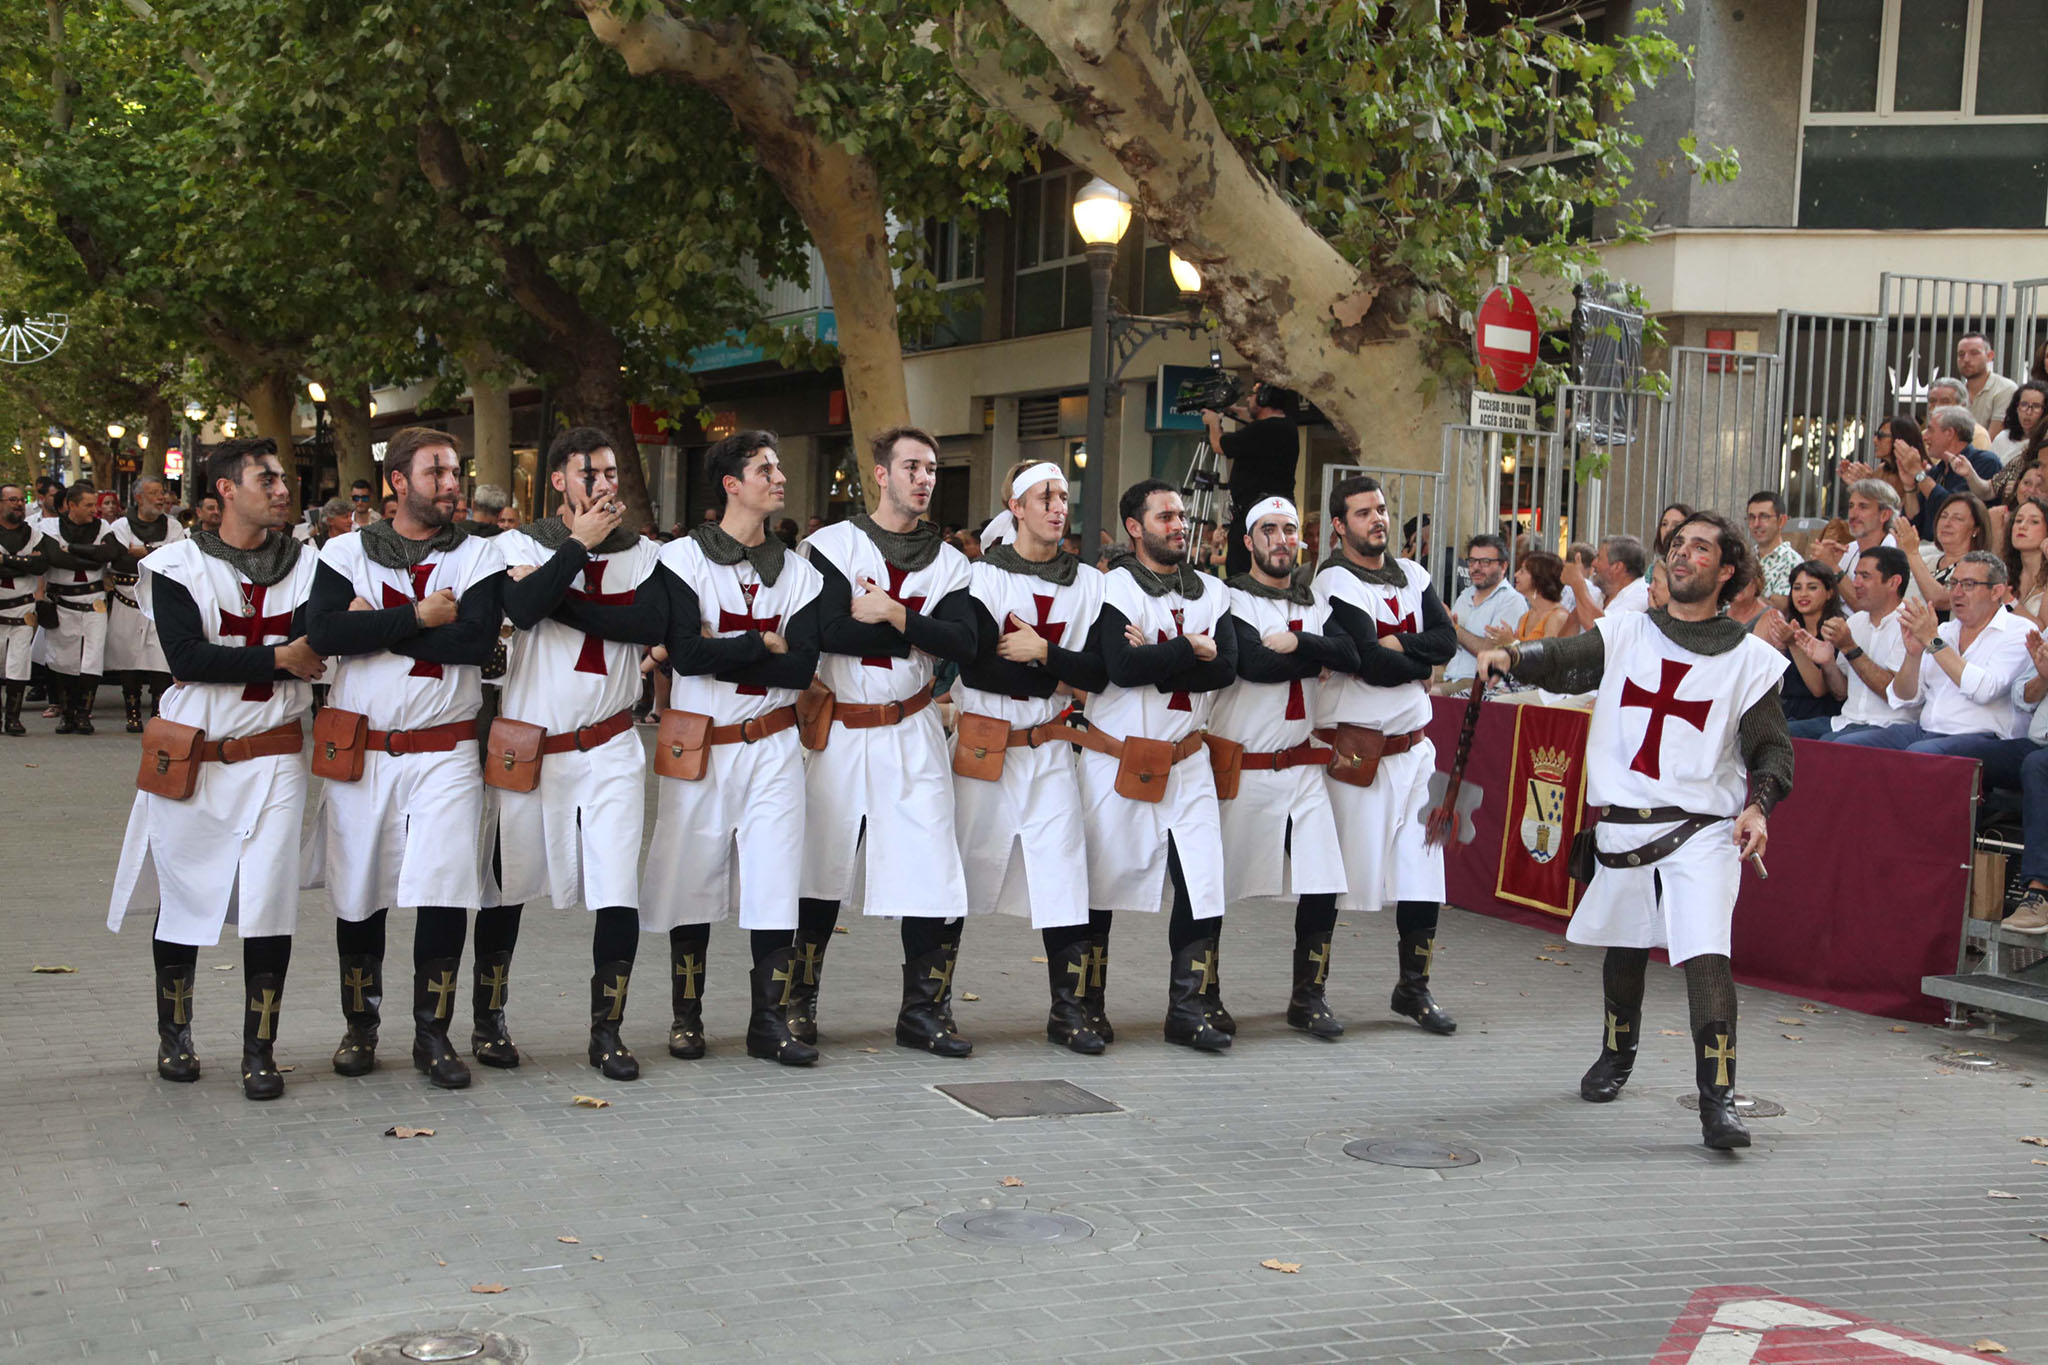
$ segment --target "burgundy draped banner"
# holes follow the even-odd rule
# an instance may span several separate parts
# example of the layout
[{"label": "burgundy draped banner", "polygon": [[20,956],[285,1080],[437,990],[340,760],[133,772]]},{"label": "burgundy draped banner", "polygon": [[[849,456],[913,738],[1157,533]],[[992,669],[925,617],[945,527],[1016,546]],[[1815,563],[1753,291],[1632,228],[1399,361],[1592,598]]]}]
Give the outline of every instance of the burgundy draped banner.
[{"label": "burgundy draped banner", "polygon": [[[1938,1022],[1946,1006],[1920,992],[1921,977],[1954,971],[1969,882],[1976,761],[1796,741],[1795,792],[1772,816],[1767,880],[1745,870],[1734,922],[1734,973],[1743,983],[1898,1019]],[[1585,716],[1555,708],[1490,704],[1483,708],[1463,783],[1482,792],[1470,815],[1474,838],[1451,846],[1447,860],[1448,900],[1454,905],[1559,933],[1572,901],[1556,899],[1563,854],[1537,859],[1575,827],[1576,809],[1565,810],[1560,831],[1540,832],[1559,794],[1575,809],[1580,799]],[[1441,766],[1450,766],[1464,700],[1438,699],[1430,729]],[[1570,744],[1561,772],[1557,749]]]}]

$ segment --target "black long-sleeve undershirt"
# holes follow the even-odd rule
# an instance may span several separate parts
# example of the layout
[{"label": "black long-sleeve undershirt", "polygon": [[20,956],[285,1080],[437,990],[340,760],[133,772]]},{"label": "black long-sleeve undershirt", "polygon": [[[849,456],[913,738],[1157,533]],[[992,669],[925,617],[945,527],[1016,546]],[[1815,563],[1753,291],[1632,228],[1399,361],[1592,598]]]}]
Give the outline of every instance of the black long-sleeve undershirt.
[{"label": "black long-sleeve undershirt", "polygon": [[[184,584],[157,574],[152,581],[152,618],[173,678],[180,682],[238,684],[293,680],[294,675],[276,667],[274,646],[228,646],[207,641],[199,608]],[[287,638],[296,640],[304,635],[307,604],[301,603],[292,615]]]},{"label": "black long-sleeve undershirt", "polygon": [[1130,620],[1117,608],[1104,604],[1089,638],[1089,649],[1102,659],[1108,681],[1124,688],[1154,686],[1161,692],[1206,692],[1220,690],[1236,680],[1237,631],[1223,628],[1215,633],[1216,656],[1205,662],[1198,659],[1187,636],[1181,634],[1159,643],[1134,647],[1124,636]]},{"label": "black long-sleeve undershirt", "polygon": [[353,656],[388,651],[423,661],[451,665],[482,666],[493,656],[503,615],[502,589],[506,576],[501,570],[476,583],[459,599],[457,620],[441,627],[423,628],[419,624],[413,602],[361,611],[349,611],[349,604],[357,595],[350,580],[324,562],[317,570],[306,611],[307,638],[315,650],[325,656]]},{"label": "black long-sleeve undershirt", "polygon": [[[561,624],[608,641],[648,647],[667,643],[669,632],[669,619],[672,609],[674,576],[659,564],[634,591],[634,601],[628,604],[596,602],[568,591],[565,580],[564,587],[549,610],[543,613]],[[507,615],[519,626],[521,617],[509,611],[511,590],[518,585],[507,578]],[[542,576],[538,570],[524,582]]]},{"label": "black long-sleeve undershirt", "polygon": [[1341,598],[1331,598],[1330,624],[1351,638],[1358,655],[1357,666],[1347,670],[1374,686],[1395,686],[1428,679],[1434,667],[1449,662],[1457,650],[1455,629],[1432,587],[1423,588],[1421,612],[1422,631],[1388,636],[1401,642],[1399,651],[1382,645],[1376,619],[1356,605]]},{"label": "black long-sleeve undershirt", "polygon": [[120,552],[118,544],[103,541],[88,545],[69,543],[54,534],[45,539],[45,555],[50,566],[69,570],[89,572],[96,569],[102,569],[112,562]]},{"label": "black long-sleeve undershirt", "polygon": [[561,545],[547,561],[522,578],[514,579],[508,574],[503,596],[505,615],[517,629],[530,630],[562,604],[568,590],[590,558],[582,542],[572,537]]},{"label": "black long-sleeve undershirt", "polygon": [[708,675],[755,666],[772,657],[761,632],[750,630],[728,637],[707,637],[702,634],[703,616],[700,600],[692,587],[665,566],[657,570],[669,600],[665,643],[672,672],[682,676]]},{"label": "black long-sleeve undershirt", "polygon": [[47,555],[39,549],[24,555],[0,555],[0,579],[23,577],[39,577],[46,573],[49,566]]},{"label": "black long-sleeve undershirt", "polygon": [[954,599],[970,596],[964,587],[948,594],[927,613],[906,609],[905,627],[901,632],[888,623],[865,624],[852,618],[852,585],[826,555],[814,553],[809,560],[819,571],[824,584],[818,597],[821,652],[859,657],[906,657],[912,647],[963,665],[974,657],[975,635],[970,608]]},{"label": "black long-sleeve undershirt", "polygon": [[1342,633],[1328,635],[1295,630],[1297,645],[1293,653],[1281,654],[1266,647],[1256,626],[1244,618],[1232,616],[1237,638],[1237,675],[1240,680],[1258,683],[1278,683],[1317,677],[1325,668],[1350,674],[1357,671],[1357,648],[1350,636]]},{"label": "black long-sleeve undershirt", "polygon": [[1087,649],[1069,650],[1048,640],[1046,657],[1042,664],[1015,663],[1002,658],[996,649],[1004,632],[1003,624],[996,621],[984,602],[968,594],[975,621],[977,645],[974,659],[961,667],[961,681],[971,688],[994,695],[1041,698],[1052,696],[1061,682],[1080,692],[1099,693],[1109,682],[1107,670],[1098,653]]}]

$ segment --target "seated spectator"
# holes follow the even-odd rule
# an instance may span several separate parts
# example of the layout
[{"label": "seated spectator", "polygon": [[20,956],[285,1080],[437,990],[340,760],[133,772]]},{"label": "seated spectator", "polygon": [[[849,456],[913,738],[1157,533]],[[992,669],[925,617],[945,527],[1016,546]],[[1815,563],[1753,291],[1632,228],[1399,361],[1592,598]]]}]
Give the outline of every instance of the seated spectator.
[{"label": "seated spectator", "polygon": [[[1879,546],[1859,558],[1856,568],[1858,594],[1866,607],[1848,618],[1830,620],[1822,626],[1822,644],[1833,652],[1847,685],[1840,713],[1822,723],[1810,719],[1787,726],[1795,738],[1833,738],[1913,721],[1917,706],[1895,707],[1887,692],[1906,650],[1900,613],[1909,573],[1909,558],[1900,548]],[[1794,641],[1819,663],[1824,658],[1807,632],[1797,631]]]},{"label": "seated spectator", "polygon": [[2024,470],[2014,485],[2006,501],[1989,508],[1988,515],[1991,537],[1990,550],[2003,557],[2009,548],[2009,529],[2017,507],[2028,501],[2048,498],[2048,469],[2038,465]]},{"label": "seated spectator", "polygon": [[1898,446],[1901,471],[1912,483],[1902,500],[1902,510],[1913,520],[1922,537],[1932,539],[1934,518],[1942,502],[1949,496],[1973,492],[1982,497],[1989,489],[1987,481],[2001,472],[2001,463],[1987,451],[1974,446],[1970,436],[1976,425],[1965,407],[1951,406],[1933,410],[1925,433],[1928,459],[1924,464],[1915,458],[1915,453]]},{"label": "seated spectator", "polygon": [[1902,516],[1893,517],[1893,533],[1898,547],[1908,555],[1911,589],[1935,607],[1942,620],[1948,619],[1952,605],[1947,585],[1957,562],[1970,551],[1990,549],[1991,527],[1988,509],[1983,502],[1970,494],[1947,498],[1936,518],[1934,544],[1922,541],[1912,523]]},{"label": "seated spectator", "polygon": [[[1590,574],[1596,558],[1596,549],[1590,542],[1576,541],[1571,543],[1562,562],[1568,565],[1577,565],[1582,579],[1595,600],[1596,607],[1604,602],[1598,582]],[[1562,588],[1562,604],[1567,612],[1576,612],[1576,594],[1567,577]],[[1565,634],[1577,633],[1577,623],[1575,619],[1567,623]]]},{"label": "seated spectator", "polygon": [[1447,695],[1467,690],[1476,670],[1476,652],[1492,647],[1492,631],[1496,626],[1512,628],[1528,610],[1528,603],[1516,589],[1506,585],[1507,544],[1499,535],[1484,534],[1473,536],[1467,543],[1465,565],[1470,584],[1454,599],[1450,612],[1459,647],[1453,658],[1445,665],[1439,687]]},{"label": "seated spectator", "polygon": [[[2026,637],[2032,670],[2014,685],[2013,699],[2017,707],[2031,716],[2026,738],[2007,746],[1998,759],[1986,760],[1986,785],[2009,785],[2015,781],[2023,795],[2024,846],[2020,871],[2027,884],[2021,899],[2002,927],[2030,935],[2048,935],[2048,707],[2041,704],[2048,699],[2048,644],[2039,631],[2030,631]],[[2016,763],[2016,780],[2008,774]]]},{"label": "seated spectator", "polygon": [[1976,421],[1990,428],[1997,428],[2005,419],[2015,384],[1997,372],[1994,353],[1986,336],[1982,332],[1970,331],[1958,338],[1955,355],[1957,372],[1965,382],[1965,396],[1961,401],[1971,412]]},{"label": "seated spectator", "polygon": [[1756,549],[1760,576],[1759,595],[1767,606],[1783,611],[1789,606],[1789,588],[1791,571],[1801,562],[1801,555],[1784,539],[1783,531],[1787,518],[1783,497],[1775,491],[1764,490],[1751,495],[1746,507],[1746,522]]},{"label": "seated spectator", "polygon": [[2012,470],[2013,462],[2031,448],[2038,449],[2043,434],[2048,431],[2048,384],[2030,380],[2014,391],[2004,422],[1994,434],[1988,449],[1994,456],[2007,463],[1996,478],[2016,477]]},{"label": "seated spectator", "polygon": [[[1948,377],[1938,377],[1931,381],[1926,391],[1927,408],[1930,415],[1939,407],[1948,406],[1971,407],[1966,386],[1962,380]],[[1971,439],[1973,444],[1981,448],[1988,448],[1991,441],[1990,429],[1980,421],[1974,428]]]},{"label": "seated spectator", "polygon": [[2048,517],[2048,501],[2035,497],[2018,505],[2012,513],[2005,559],[2013,611],[2035,628],[2043,626],[2044,589],[2048,589]]},{"label": "seated spectator", "polygon": [[[1602,541],[1588,573],[1575,560],[1566,562],[1564,584],[1574,592],[1574,619],[1581,630],[1592,628],[1593,623],[1609,612],[1647,611],[1650,606],[1649,586],[1645,578],[1649,565],[1647,553],[1641,541],[1630,535],[1612,535]],[[1587,589],[1597,584],[1598,594]]]},{"label": "seated spectator", "polygon": [[2014,685],[2030,666],[2026,623],[2004,608],[2008,578],[2004,563],[1995,555],[1980,550],[1963,557],[1949,583],[1954,602],[1952,621],[1938,626],[1934,611],[1923,601],[1907,601],[1899,609],[1907,650],[1886,694],[1893,706],[1921,705],[1917,720],[1838,737],[1838,743],[1987,759],[2023,728],[2013,700]]},{"label": "seated spectator", "polygon": [[1754,629],[1765,616],[1776,611],[1762,596],[1763,580],[1752,575],[1724,608],[1724,614],[1747,629]]},{"label": "seated spectator", "polygon": [[1811,560],[1802,563],[1792,572],[1790,586],[1791,612],[1785,615],[1772,610],[1762,618],[1754,633],[1785,655],[1791,664],[1781,682],[1781,704],[1788,723],[1818,720],[1831,721],[1840,711],[1848,686],[1833,647],[1825,644],[1826,625],[1844,618],[1843,604],[1837,591],[1838,577],[1825,563]]},{"label": "seated spectator", "polygon": [[1515,589],[1529,605],[1514,627],[1496,626],[1488,629],[1489,640],[1496,645],[1510,641],[1526,641],[1557,637],[1566,631],[1569,614],[1562,600],[1565,591],[1562,580],[1564,561],[1550,552],[1536,550],[1525,554],[1517,564],[1514,577]]},{"label": "seated spectator", "polygon": [[[1888,483],[1867,477],[1851,484],[1846,512],[1846,527],[1850,538],[1845,546],[1837,550],[1825,532],[1812,557],[1836,571],[1840,582],[1852,583],[1855,563],[1860,554],[1879,545],[1895,545],[1896,541],[1888,532],[1888,525],[1899,507],[1896,493]],[[1850,610],[1861,609],[1861,603],[1855,600],[1853,589],[1845,596]]]}]

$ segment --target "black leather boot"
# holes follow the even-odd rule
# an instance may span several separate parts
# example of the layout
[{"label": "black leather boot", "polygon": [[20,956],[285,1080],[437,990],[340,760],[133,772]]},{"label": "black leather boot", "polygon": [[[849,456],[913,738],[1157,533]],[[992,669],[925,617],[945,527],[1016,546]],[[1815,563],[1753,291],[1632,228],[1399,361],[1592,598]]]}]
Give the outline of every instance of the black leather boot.
[{"label": "black leather boot", "polygon": [[1216,950],[1209,977],[1208,987],[1204,994],[1204,1006],[1205,1014],[1211,1024],[1220,1031],[1233,1037],[1237,1031],[1236,1021],[1220,997],[1220,927],[1215,941]]},{"label": "black leather boot", "polygon": [[69,676],[53,673],[48,687],[51,707],[58,713],[54,734],[76,734],[78,727],[78,717],[73,698],[77,681]]},{"label": "black leather boot", "polygon": [[608,1079],[622,1081],[638,1079],[640,1073],[637,1061],[619,1035],[627,997],[632,963],[616,961],[600,966],[591,979],[591,1017],[588,1061]]},{"label": "black leather boot", "polygon": [[126,727],[126,732],[140,734],[143,728],[141,683],[138,681],[123,684],[122,692]]},{"label": "black leather boot", "polygon": [[1113,1027],[1106,1016],[1106,983],[1109,935],[1105,933],[1090,936],[1088,943],[1090,949],[1089,974],[1085,1003],[1091,1029],[1106,1044],[1112,1044],[1115,1040]]},{"label": "black leather boot", "polygon": [[1699,1109],[1704,1145],[1715,1150],[1730,1150],[1750,1147],[1752,1138],[1734,1110],[1734,1085],[1736,1066],[1735,1028],[1732,1022],[1710,1021],[1695,1031],[1696,1062]]},{"label": "black leather boot", "polygon": [[93,717],[100,681],[97,675],[81,675],[73,680],[72,698],[75,710],[74,733],[88,735],[95,733]]},{"label": "black leather boot", "polygon": [[[702,1016],[702,990],[705,975],[707,954],[691,951],[672,952],[672,1024],[668,1039],[668,1050],[671,1056],[687,1061],[704,1057],[707,1051]],[[787,1025],[783,1024],[780,1031],[787,1033]]]},{"label": "black leather boot", "polygon": [[4,721],[0,721],[0,726],[8,736],[23,736],[27,732],[20,718],[27,684],[22,682],[6,682],[5,687]]},{"label": "black leather boot", "polygon": [[191,965],[158,968],[155,975],[159,1046],[157,1066],[160,1077],[173,1082],[195,1082],[200,1078],[201,1070],[191,1035],[194,971]]},{"label": "black leather boot", "polygon": [[416,964],[415,973],[413,1014],[415,1026],[413,1061],[416,1068],[426,1074],[431,1084],[444,1089],[465,1089],[471,1084],[471,1073],[450,1042],[448,1035],[454,997],[459,993],[459,958],[443,958]]},{"label": "black leather boot", "polygon": [[973,1045],[959,1034],[950,1014],[950,992],[952,976],[957,963],[960,939],[957,934],[933,950],[903,964],[904,981],[902,1001],[894,1035],[899,1045],[925,1050],[942,1057],[963,1058],[971,1053]]},{"label": "black leather boot", "polygon": [[471,1042],[473,1054],[481,1064],[503,1069],[517,1068],[522,1058],[507,1030],[504,1013],[509,990],[509,968],[512,952],[504,951],[490,954],[477,954],[473,964],[473,1030]]},{"label": "black leather boot", "polygon": [[283,976],[278,974],[256,974],[248,978],[243,1035],[242,1078],[245,1098],[254,1101],[276,1099],[284,1093],[283,1077],[273,1058],[273,1047],[282,1000]]},{"label": "black leather boot", "polygon": [[832,930],[819,933],[798,928],[790,950],[793,976],[787,1010],[787,1027],[793,1038],[814,1046],[818,1040],[817,1007],[824,957],[832,937]]},{"label": "black leather boot", "polygon": [[1390,1010],[1415,1020],[1425,1031],[1448,1036],[1456,1031],[1456,1022],[1437,1005],[1429,991],[1430,969],[1435,949],[1434,940],[1431,935],[1414,934],[1401,936],[1398,943],[1399,963],[1399,980],[1391,996]]},{"label": "black leather boot", "polygon": [[1164,1022],[1164,1037],[1169,1042],[1207,1051],[1224,1051],[1232,1045],[1233,1037],[1215,1026],[1208,1017],[1207,994],[1213,980],[1216,940],[1211,937],[1191,943],[1174,954],[1169,979],[1169,1009]]},{"label": "black leather boot", "polygon": [[1637,1056],[1640,1031],[1640,1006],[1631,1010],[1609,998],[1604,1000],[1603,1040],[1600,1055],[1581,1080],[1580,1089],[1582,1099],[1595,1103],[1613,1102],[1630,1078]]},{"label": "black leather boot", "polygon": [[1090,978],[1093,954],[1091,941],[1083,937],[1048,957],[1051,1001],[1046,1030],[1048,1039],[1082,1055],[1100,1055],[1107,1046],[1091,1026],[1086,1003],[1086,984]]},{"label": "black leather boot", "polygon": [[1293,987],[1286,1014],[1287,1024],[1322,1039],[1334,1040],[1344,1033],[1343,1026],[1330,1009],[1325,992],[1332,945],[1330,936],[1326,934],[1319,937],[1297,936],[1293,956]]},{"label": "black leather boot", "polygon": [[343,955],[339,960],[342,1010],[346,1027],[344,1036],[333,1055],[333,1070],[344,1076],[364,1076],[374,1070],[382,1001],[381,958],[369,955]]},{"label": "black leather boot", "polygon": [[150,697],[149,718],[156,718],[160,713],[162,696],[173,684],[174,680],[169,673],[154,673],[146,675],[150,684]]},{"label": "black leather boot", "polygon": [[789,1018],[802,970],[790,948],[776,948],[761,956],[750,971],[752,1011],[745,1041],[746,1051],[752,1057],[767,1059],[789,1066],[807,1066],[817,1062],[819,1050],[793,1035]]}]

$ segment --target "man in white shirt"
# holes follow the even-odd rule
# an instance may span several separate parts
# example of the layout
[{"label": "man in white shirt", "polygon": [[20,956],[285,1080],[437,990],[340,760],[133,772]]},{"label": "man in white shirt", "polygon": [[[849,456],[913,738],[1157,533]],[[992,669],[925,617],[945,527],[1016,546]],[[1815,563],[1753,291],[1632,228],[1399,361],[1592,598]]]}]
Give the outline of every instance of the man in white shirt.
[{"label": "man in white shirt", "polygon": [[1921,701],[1919,720],[1837,738],[1842,743],[1986,759],[2024,729],[2013,704],[2013,686],[2031,666],[2027,645],[2028,623],[2004,609],[2008,581],[2004,564],[1988,551],[1972,551],[1957,563],[1950,585],[1954,600],[1953,620],[1936,628],[1936,613],[1923,601],[1908,602],[1899,609],[1907,650],[1886,694],[1896,706]]},{"label": "man in white shirt", "polygon": [[1573,598],[1573,611],[1579,630],[1591,630],[1595,622],[1607,614],[1648,611],[1649,607],[1649,554],[1638,537],[1617,534],[1603,539],[1591,569],[1598,592],[1583,591],[1588,585],[1587,577],[1574,559],[1566,559],[1563,579]]},{"label": "man in white shirt", "polygon": [[2032,715],[2025,739],[2015,741],[2003,751],[2002,759],[1986,762],[1987,785],[2012,785],[2012,766],[2017,765],[2017,784],[2023,792],[2024,848],[2020,870],[2028,885],[2019,903],[2002,927],[2030,935],[2048,935],[2048,707],[2041,704],[2048,699],[2048,644],[2038,631],[2025,634],[2031,661],[2029,671],[2013,686],[2012,699],[2018,709]]},{"label": "man in white shirt", "polygon": [[1897,542],[1888,530],[1892,517],[1901,510],[1898,494],[1889,483],[1871,477],[1851,483],[1844,517],[1852,538],[1845,549],[1830,540],[1817,541],[1812,548],[1813,558],[1837,568],[1845,602],[1853,610],[1862,610],[1865,604],[1858,599],[1854,583],[1854,569],[1861,554],[1880,545],[1895,546]]},{"label": "man in white shirt", "polygon": [[1493,646],[1486,632],[1491,626],[1504,625],[1514,630],[1530,607],[1518,591],[1504,582],[1507,569],[1507,547],[1503,538],[1485,533],[1470,538],[1464,563],[1471,582],[1455,599],[1450,616],[1460,648],[1444,669],[1439,690],[1449,694],[1467,691],[1475,672],[1476,652]]},{"label": "man in white shirt", "polygon": [[[1917,706],[1895,706],[1887,693],[1906,652],[1901,609],[1905,585],[1911,581],[1905,553],[1893,546],[1880,546],[1859,557],[1855,572],[1856,587],[1866,607],[1849,618],[1830,618],[1823,627],[1824,642],[1844,666],[1848,690],[1840,715],[1789,722],[1788,729],[1794,738],[1834,739],[1913,722]],[[1795,643],[1810,650],[1812,637],[1802,630],[1794,632]]]}]

